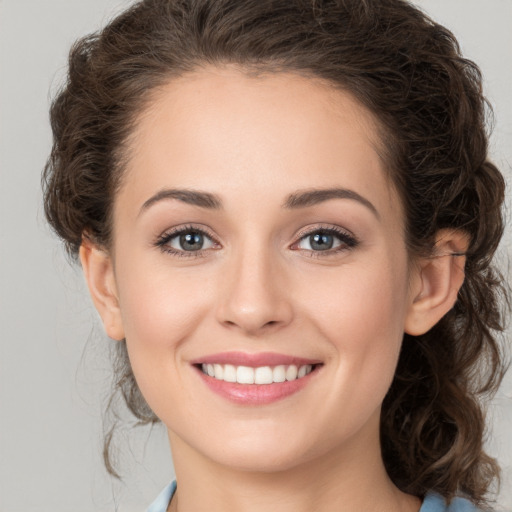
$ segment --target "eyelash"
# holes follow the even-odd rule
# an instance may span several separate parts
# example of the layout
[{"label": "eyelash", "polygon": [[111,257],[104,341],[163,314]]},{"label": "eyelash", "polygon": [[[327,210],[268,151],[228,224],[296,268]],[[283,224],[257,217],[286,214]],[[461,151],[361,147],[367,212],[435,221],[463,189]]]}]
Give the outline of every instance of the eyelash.
[{"label": "eyelash", "polygon": [[[319,258],[323,258],[335,255],[341,252],[353,249],[359,245],[359,241],[352,235],[343,229],[331,226],[327,227],[317,226],[317,227],[298,233],[298,240],[291,245],[292,250],[297,250],[308,254],[309,257]],[[220,245],[213,235],[203,228],[195,227],[191,225],[187,225],[164,233],[159,236],[155,244],[161,251],[178,257],[193,258],[206,257],[206,252],[210,249],[204,249],[196,251],[191,251],[179,250],[172,248],[169,244],[173,239],[184,234],[191,233],[197,233],[211,240],[214,245]],[[318,233],[336,237],[341,243],[337,248],[321,251],[317,251],[305,249],[301,249],[297,247],[300,243],[308,237]]]}]

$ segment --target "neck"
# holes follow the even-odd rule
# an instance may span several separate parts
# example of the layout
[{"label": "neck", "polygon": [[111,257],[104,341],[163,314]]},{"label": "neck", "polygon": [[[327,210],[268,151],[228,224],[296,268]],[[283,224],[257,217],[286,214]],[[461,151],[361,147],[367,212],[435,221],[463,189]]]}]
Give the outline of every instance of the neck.
[{"label": "neck", "polygon": [[245,512],[261,512],[271,510],[278,512],[308,512],[312,510],[319,512],[331,512],[335,510],[346,512],[418,512],[421,504],[418,498],[403,493],[396,488],[387,475],[382,460],[378,435],[378,429],[374,433],[351,442],[349,447],[344,446],[311,460],[305,460],[293,467],[274,471],[261,471],[241,470],[216,463],[196,451],[176,435],[169,433],[178,485],[177,495],[170,509],[179,512],[195,510],[207,510],[211,512],[234,510]]}]

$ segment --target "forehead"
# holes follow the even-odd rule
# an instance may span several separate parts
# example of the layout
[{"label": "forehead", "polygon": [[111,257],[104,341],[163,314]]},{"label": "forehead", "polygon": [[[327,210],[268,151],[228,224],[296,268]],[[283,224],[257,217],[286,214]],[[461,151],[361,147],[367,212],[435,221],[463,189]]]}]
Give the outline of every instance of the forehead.
[{"label": "forehead", "polygon": [[153,92],[147,107],[139,116],[127,145],[127,164],[122,187],[138,191],[138,198],[132,197],[131,202],[142,202],[161,188],[176,186],[183,188],[199,188],[222,194],[237,193],[244,189],[270,197],[274,193],[283,197],[291,189],[340,186],[356,187],[362,195],[374,195],[377,187],[385,196],[382,201],[388,202],[394,191],[379,153],[380,143],[377,119],[348,93],[340,90],[321,80],[292,73],[270,73],[254,75],[232,67],[201,69],[170,81]]},{"label": "forehead", "polygon": [[[136,150],[136,142],[141,142],[155,122],[166,123],[169,130],[174,124],[178,131],[194,123],[199,129],[208,116],[216,118],[217,126],[243,126],[248,129],[249,123],[256,127],[258,122],[273,121],[272,126],[279,129],[278,116],[286,123],[289,119],[314,121],[323,125],[341,120],[351,123],[379,155],[382,144],[379,134],[380,126],[378,119],[349,93],[320,78],[291,72],[263,72],[257,73],[230,65],[222,67],[212,67],[200,68],[169,80],[165,85],[156,88],[151,92],[143,110],[135,121],[131,139],[135,143],[129,150]],[[326,130],[318,130],[319,126],[312,125],[309,136],[317,140],[326,135]],[[294,127],[288,123],[287,130],[291,132]],[[269,115],[272,110],[276,114],[272,120]]]}]

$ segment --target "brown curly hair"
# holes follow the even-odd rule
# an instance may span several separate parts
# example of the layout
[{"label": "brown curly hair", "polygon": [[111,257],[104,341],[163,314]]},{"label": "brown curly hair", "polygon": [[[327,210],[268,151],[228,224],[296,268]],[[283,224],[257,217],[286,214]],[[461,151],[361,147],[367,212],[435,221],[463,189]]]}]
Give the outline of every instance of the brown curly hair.
[{"label": "brown curly hair", "polygon": [[[379,123],[388,171],[400,194],[406,214],[406,241],[411,255],[430,255],[438,231],[444,228],[463,230],[471,239],[466,255],[465,280],[454,308],[428,333],[416,337],[405,335],[396,375],[383,404],[381,424],[382,455],[389,475],[400,489],[421,497],[430,489],[450,498],[459,492],[484,505],[492,482],[498,475],[498,464],[483,451],[485,400],[497,389],[506,367],[500,341],[508,295],[492,260],[503,231],[504,178],[487,157],[487,104],[483,94],[478,66],[462,57],[455,36],[405,0],[142,0],[121,14],[100,32],[81,39],[71,49],[67,82],[54,101],[50,112],[55,143],[43,174],[46,217],[75,258],[85,233],[107,249],[110,242],[112,205],[122,178],[124,149],[139,115],[151,99],[151,92],[161,84],[203,65],[235,64],[246,71],[294,72],[320,78],[348,92],[373,113]],[[115,367],[117,391],[140,424],[158,421],[140,394],[129,364],[125,343],[120,342]],[[105,452],[108,470],[115,474],[109,455],[112,429],[106,437]]]}]

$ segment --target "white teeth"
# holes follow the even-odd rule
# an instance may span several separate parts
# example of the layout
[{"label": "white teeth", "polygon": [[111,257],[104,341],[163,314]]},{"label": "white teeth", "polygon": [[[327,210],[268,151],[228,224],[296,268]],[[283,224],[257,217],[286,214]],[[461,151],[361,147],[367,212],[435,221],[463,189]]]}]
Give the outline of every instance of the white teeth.
[{"label": "white teeth", "polygon": [[273,381],[276,382],[284,382],[286,379],[286,367],[283,365],[279,365],[281,366],[276,366],[273,370]]},{"label": "white teeth", "polygon": [[224,374],[224,369],[222,365],[218,364],[214,364],[214,375],[216,379],[223,380]]},{"label": "white teeth", "polygon": [[303,377],[312,371],[312,366],[310,365],[303,365],[305,366],[301,366],[298,370],[298,377],[296,378],[301,378]]},{"label": "white teeth", "polygon": [[295,365],[279,365],[274,367],[266,366],[253,368],[253,367],[216,364],[202,364],[201,368],[204,373],[218,380],[222,380],[226,382],[245,384],[264,384],[281,383],[287,381],[292,381],[303,377],[310,373],[313,369],[313,365],[303,365],[299,367]]},{"label": "white teeth", "polygon": [[293,365],[291,365],[287,368],[286,373],[286,379],[287,381],[291,381],[296,379],[298,374],[298,370],[297,366]]},{"label": "white teeth", "polygon": [[236,378],[237,371],[235,366],[227,364],[228,365],[224,365],[224,372],[223,379],[224,381],[233,383],[237,381],[237,376]]},{"label": "white teeth", "polygon": [[264,366],[266,367],[259,367],[255,369],[255,378],[254,380],[255,384],[271,384],[273,381],[273,373],[272,369],[268,366]]},{"label": "white teeth", "polygon": [[242,366],[238,366],[236,370],[236,381],[241,384],[254,384],[254,375],[255,373],[254,368]]}]

